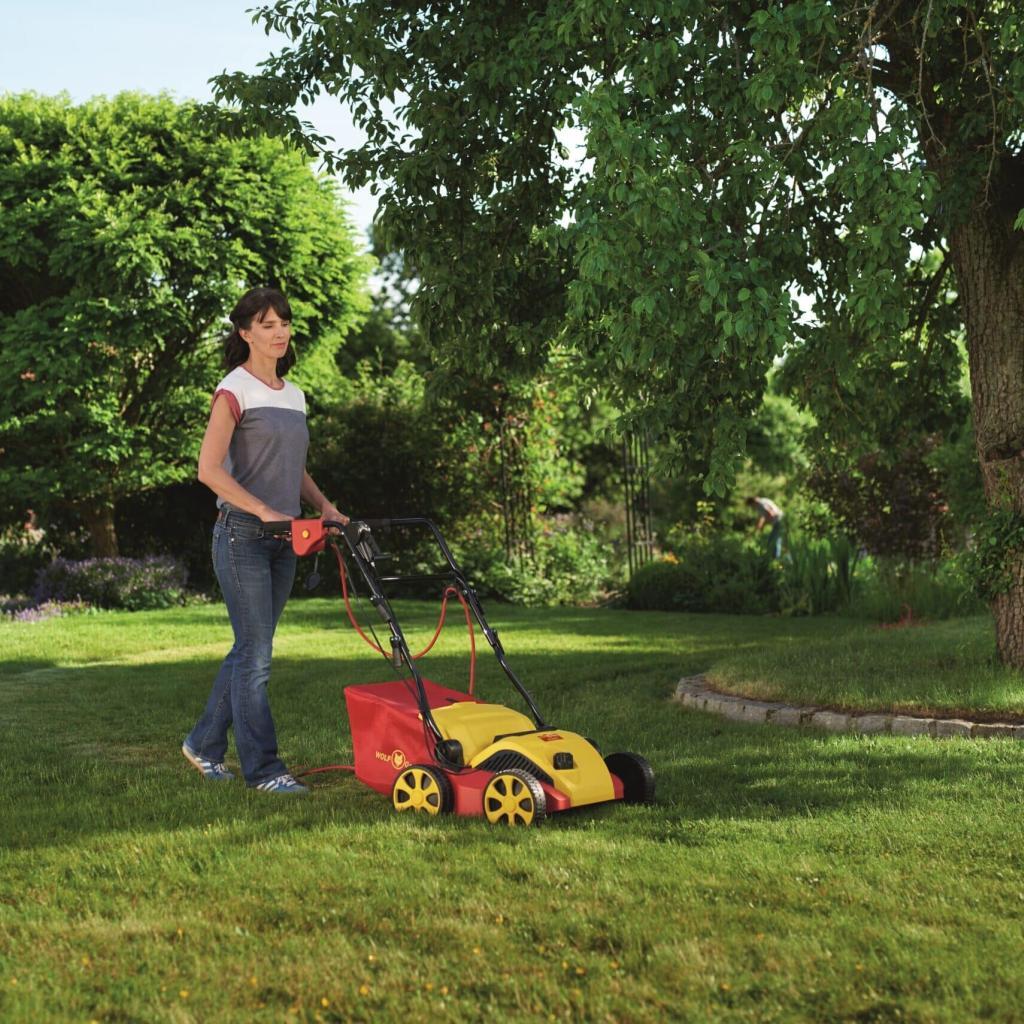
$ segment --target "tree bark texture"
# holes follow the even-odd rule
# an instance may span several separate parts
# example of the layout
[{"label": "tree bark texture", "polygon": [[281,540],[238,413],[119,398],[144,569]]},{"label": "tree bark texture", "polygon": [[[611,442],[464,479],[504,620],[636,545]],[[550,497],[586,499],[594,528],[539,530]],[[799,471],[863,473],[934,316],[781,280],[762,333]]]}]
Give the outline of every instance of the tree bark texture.
[{"label": "tree bark texture", "polygon": [[113,504],[97,502],[82,506],[81,511],[84,517],[86,526],[89,532],[91,553],[95,557],[118,557],[119,549],[115,525]]},{"label": "tree bark texture", "polygon": [[[969,219],[951,232],[950,243],[966,332],[977,448],[986,498],[990,509],[1007,509],[1024,517],[1024,247],[1021,232],[1014,232],[1012,211],[995,205],[977,206]],[[1005,551],[1010,586],[992,600],[998,652],[1003,664],[1024,669],[1024,550]]]}]

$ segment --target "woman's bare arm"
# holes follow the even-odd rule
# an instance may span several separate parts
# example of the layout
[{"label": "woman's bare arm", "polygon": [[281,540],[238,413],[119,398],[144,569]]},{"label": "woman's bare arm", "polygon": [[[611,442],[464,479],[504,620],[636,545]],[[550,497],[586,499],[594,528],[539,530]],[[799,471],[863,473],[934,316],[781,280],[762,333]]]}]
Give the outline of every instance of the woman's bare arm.
[{"label": "woman's bare arm", "polygon": [[301,487],[301,497],[306,504],[318,510],[323,518],[348,523],[349,517],[339,511],[333,503],[324,496],[309,473],[305,470]]}]

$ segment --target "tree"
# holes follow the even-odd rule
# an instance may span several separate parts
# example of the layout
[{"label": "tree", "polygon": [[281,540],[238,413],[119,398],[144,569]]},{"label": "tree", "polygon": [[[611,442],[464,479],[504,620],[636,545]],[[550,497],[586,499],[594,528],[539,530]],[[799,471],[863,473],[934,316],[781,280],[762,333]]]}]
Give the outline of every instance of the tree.
[{"label": "tree", "polygon": [[[376,180],[383,191],[378,225],[420,277],[417,313],[448,359],[518,368],[554,338],[573,347],[580,375],[614,392],[635,423],[670,439],[679,454],[707,453],[709,491],[726,488],[772,363],[790,349],[806,352],[805,395],[821,397],[835,380],[849,384],[851,357],[928,323],[948,274],[955,282],[971,367],[973,414],[987,500],[1014,539],[1024,518],[1024,394],[1019,342],[1024,330],[1024,250],[1021,235],[1024,14],[1010,0],[879,0],[870,4],[821,0],[698,2],[694,0],[591,0],[570,4],[392,4],[377,0],[281,0],[256,12],[256,19],[293,40],[255,75],[222,75],[220,95],[244,104],[257,122],[283,130],[325,154],[353,186]],[[363,146],[336,155],[301,122],[295,107],[323,90],[345,101],[368,137]],[[1024,667],[1024,550],[1012,545],[1006,555],[1006,587],[993,600],[1000,655]],[[585,133],[587,162],[573,163],[559,140],[564,127]],[[813,315],[801,315],[793,292],[807,296]],[[936,248],[945,254],[937,270],[928,261]],[[932,345],[952,343],[936,328]]]},{"label": "tree", "polygon": [[0,341],[6,373],[0,379],[0,510],[9,520],[30,506],[45,514],[73,509],[88,525],[95,554],[117,554],[113,514],[116,500],[195,476],[195,458],[212,387],[223,372],[218,341],[227,313],[243,290],[256,283],[282,286],[293,303],[300,360],[293,377],[329,390],[335,350],[365,304],[361,292],[368,264],[357,248],[334,182],[313,174],[301,153],[270,137],[228,140],[198,118],[195,105],[126,93],[74,107],[66,97],[8,96],[0,99]]},{"label": "tree", "polygon": [[430,368],[429,353],[415,320],[411,316],[410,301],[416,290],[416,282],[406,273],[400,254],[387,251],[377,243],[372,229],[370,235],[370,250],[377,262],[369,312],[356,330],[350,333],[343,348],[338,351],[336,360],[341,373],[347,378],[354,376],[361,361],[368,360],[383,374],[390,374],[403,360],[424,371]]},{"label": "tree", "polygon": [[[809,348],[791,353],[779,376],[781,385],[820,413],[803,432],[802,444],[810,466],[804,477],[811,493],[826,504],[842,530],[873,554],[914,560],[939,558],[956,543],[956,529],[949,512],[946,477],[937,464],[949,461],[952,454],[944,446],[962,433],[969,419],[969,403],[964,388],[965,358],[959,338],[962,334],[955,307],[956,295],[943,283],[948,262],[938,250],[922,262],[922,272],[936,282],[925,318],[888,338],[845,351],[843,372],[823,376],[815,352]],[[968,520],[961,520],[960,540],[971,524]]]}]

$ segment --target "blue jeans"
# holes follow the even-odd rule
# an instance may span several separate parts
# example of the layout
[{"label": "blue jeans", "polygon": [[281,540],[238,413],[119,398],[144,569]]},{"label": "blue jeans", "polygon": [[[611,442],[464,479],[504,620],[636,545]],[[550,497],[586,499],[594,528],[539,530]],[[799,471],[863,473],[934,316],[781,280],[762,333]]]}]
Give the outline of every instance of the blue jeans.
[{"label": "blue jeans", "polygon": [[206,708],[185,741],[194,753],[215,762],[222,762],[226,756],[228,730],[232,725],[243,776],[251,787],[288,771],[278,755],[276,734],[270,708],[267,687],[269,681],[273,635],[295,579],[296,559],[289,540],[263,536],[262,525],[257,516],[226,509],[214,527],[212,549],[214,567],[226,604],[234,634],[234,644],[215,678]]}]

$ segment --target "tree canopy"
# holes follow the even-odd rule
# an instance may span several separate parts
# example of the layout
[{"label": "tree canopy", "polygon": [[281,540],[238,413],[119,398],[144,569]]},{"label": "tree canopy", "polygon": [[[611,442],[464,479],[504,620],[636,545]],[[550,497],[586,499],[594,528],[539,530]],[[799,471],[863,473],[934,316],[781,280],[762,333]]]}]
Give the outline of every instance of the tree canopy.
[{"label": "tree canopy", "polygon": [[[838,378],[855,390],[849,363],[863,347],[889,343],[911,324],[926,325],[948,263],[935,267],[928,258],[975,203],[1005,204],[1011,230],[1024,85],[1020,16],[1013,5],[952,2],[860,4],[804,0],[782,4],[595,0],[568,5],[470,3],[450,5],[283,1],[257,10],[257,19],[294,40],[256,76],[223,75],[220,94],[319,150],[354,186],[373,182],[381,189],[379,228],[404,253],[422,281],[418,311],[447,357],[513,368],[556,339],[567,342],[594,381],[614,384],[624,405],[684,450],[709,449],[711,486],[726,481],[772,361],[795,348],[812,356],[802,385],[812,399]],[[303,127],[296,106],[322,90],[344,99],[368,138],[363,147],[338,153]],[[570,128],[586,134],[586,159],[573,161],[561,143]],[[800,315],[793,293],[806,295],[814,315]]]},{"label": "tree canopy", "polygon": [[[889,360],[919,367],[932,394],[947,387],[930,379],[939,367],[954,368],[955,329],[964,324],[971,369],[974,420],[987,495],[1024,516],[1024,400],[1018,344],[1024,327],[1024,250],[1021,246],[1024,13],[1006,0],[893,0],[867,4],[826,0],[697,2],[693,0],[583,0],[577,3],[386,3],[380,0],[281,0],[256,9],[255,20],[292,40],[254,75],[226,73],[216,80],[221,98],[241,103],[254,123],[290,134],[340,169],[350,185],[376,184],[382,194],[377,228],[420,279],[415,308],[442,362],[512,372],[537,365],[546,346],[557,343],[572,354],[580,378],[611,392],[632,422],[667,440],[679,457],[707,457],[706,487],[720,493],[731,479],[769,369],[785,357],[793,392],[841,430],[857,433],[856,410],[877,402],[890,419],[898,412],[894,386],[878,391],[875,369]],[[302,122],[300,105],[323,91],[341,99],[367,135],[364,145],[340,153]],[[1024,638],[1024,552],[1019,552],[1010,602]],[[577,135],[586,141],[582,154],[566,147]],[[1024,639],[1012,656],[1024,665]]]},{"label": "tree canopy", "polygon": [[292,375],[301,382],[315,372],[317,389],[327,387],[339,340],[366,303],[362,290],[367,268],[333,180],[313,174],[304,155],[277,139],[259,137],[231,140],[198,117],[196,106],[158,97],[125,94],[76,106],[66,97],[8,96],[0,99],[0,344],[8,373],[0,380],[0,487],[4,518],[19,516],[27,505],[41,511],[74,508],[91,528],[96,553],[114,553],[113,512],[117,499],[191,477],[211,390],[223,370],[219,343],[228,312],[243,290],[257,283],[283,287],[294,305],[299,362]]}]

